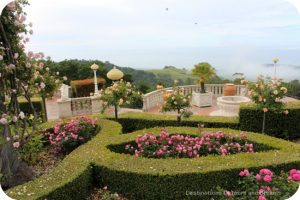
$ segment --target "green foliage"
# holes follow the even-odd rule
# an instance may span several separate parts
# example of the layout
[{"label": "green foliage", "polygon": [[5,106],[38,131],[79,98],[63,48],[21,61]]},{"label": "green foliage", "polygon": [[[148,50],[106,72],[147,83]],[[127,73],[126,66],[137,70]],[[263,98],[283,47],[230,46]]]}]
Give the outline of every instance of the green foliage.
[{"label": "green foliage", "polygon": [[256,82],[254,83],[248,83],[247,86],[249,93],[250,98],[254,101],[258,109],[264,109],[276,111],[280,111],[282,109],[283,105],[282,101],[281,100],[287,92],[287,88],[283,87],[281,81],[282,80],[268,78],[270,77],[265,78],[262,76],[258,76]]},{"label": "green foliage", "polygon": [[[91,141],[79,147],[69,154],[65,158],[50,174],[44,175],[32,181],[20,186],[18,186],[7,191],[8,195],[13,198],[25,200],[46,199],[63,199],[70,200],[85,199],[89,193],[93,183],[97,183],[103,186],[108,185],[110,191],[119,193],[130,199],[181,199],[185,198],[194,199],[199,199],[199,196],[186,196],[186,191],[209,191],[215,187],[217,182],[228,189],[234,189],[237,185],[235,181],[240,170],[247,168],[252,170],[256,170],[264,167],[269,168],[276,172],[283,170],[287,171],[292,168],[300,168],[300,163],[298,158],[300,155],[300,146],[289,142],[264,135],[253,133],[249,133],[248,138],[251,141],[273,147],[275,151],[260,152],[253,154],[244,153],[227,156],[209,156],[199,159],[148,159],[136,157],[129,155],[116,153],[109,150],[108,145],[116,145],[129,142],[135,139],[137,135],[145,134],[145,129],[129,134],[121,134],[121,127],[118,123],[102,119],[98,121],[102,131],[94,137]],[[195,128],[177,127],[166,127],[170,132],[185,133],[192,134],[199,130]],[[208,129],[211,130],[221,130],[225,132],[238,133],[239,131],[224,129]],[[146,130],[148,132],[159,133],[161,127]],[[201,199],[208,199],[208,196],[201,196]],[[215,118],[219,123],[223,118]],[[151,117],[155,118],[155,114]],[[176,122],[175,118],[172,119]]]},{"label": "green foliage", "polygon": [[136,130],[147,128],[161,126],[159,127],[172,126],[179,126],[198,127],[199,124],[203,124],[206,128],[213,127],[218,127],[231,128],[238,129],[239,125],[238,118],[234,117],[223,117],[201,116],[192,116],[178,123],[176,115],[162,115],[147,113],[125,113],[121,114],[117,121],[122,124],[123,132],[126,133]]},{"label": "green foliage", "polygon": [[45,148],[46,139],[42,136],[44,135],[38,134],[40,135],[35,135],[26,143],[19,149],[18,150],[20,154],[22,160],[26,162],[28,164],[33,165],[39,161],[40,157],[40,156],[37,155]]},{"label": "green foliage", "polygon": [[216,75],[215,70],[209,63],[199,63],[195,65],[193,71],[192,69],[192,73],[193,75],[198,77],[198,81],[197,82],[201,84],[201,93],[205,93],[205,90],[204,83],[208,81],[214,76]]},{"label": "green foliage", "polygon": [[141,94],[136,89],[130,82],[125,82],[121,80],[122,81],[114,82],[112,86],[108,87],[104,90],[101,91],[100,98],[103,102],[103,107],[102,112],[104,112],[109,106],[113,106],[115,109],[115,119],[119,118],[118,117],[118,107],[121,106],[127,106],[131,104],[133,99],[134,100],[136,104],[139,99],[141,105]]},{"label": "green foliage", "polygon": [[[300,137],[300,125],[299,121],[300,117],[300,101],[295,101],[293,102],[289,102],[285,105],[283,112],[278,112],[270,111],[265,113],[265,133],[269,135],[281,138],[286,138],[291,139]],[[262,130],[263,112],[262,110],[257,108],[253,103],[245,103],[241,105],[239,116],[240,116],[240,129],[248,131],[260,132]]]},{"label": "green foliage", "polygon": [[162,107],[162,111],[164,112],[171,111],[176,111],[177,113],[177,119],[178,123],[180,123],[182,116],[186,118],[189,118],[192,114],[192,112],[187,110],[187,109],[192,106],[190,105],[191,95],[189,94],[184,95],[184,90],[181,88],[174,86],[173,89],[173,94],[167,93],[164,95],[164,103]]}]

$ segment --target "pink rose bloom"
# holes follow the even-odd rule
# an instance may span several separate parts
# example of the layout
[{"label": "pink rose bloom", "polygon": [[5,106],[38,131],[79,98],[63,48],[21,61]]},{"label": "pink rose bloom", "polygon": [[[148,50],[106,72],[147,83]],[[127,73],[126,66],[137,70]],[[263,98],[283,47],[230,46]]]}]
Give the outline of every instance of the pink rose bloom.
[{"label": "pink rose bloom", "polygon": [[293,169],[289,171],[290,176],[294,175],[292,174],[300,173],[300,171],[296,170],[297,169]]},{"label": "pink rose bloom", "polygon": [[261,169],[259,173],[261,174],[259,175],[268,175],[272,176],[273,174],[271,170],[267,169]]},{"label": "pink rose bloom", "polygon": [[256,175],[256,180],[259,181],[261,180],[261,175],[259,174]]},{"label": "pink rose bloom", "polygon": [[262,179],[266,182],[271,182],[272,181],[272,177],[269,175],[267,175]]},{"label": "pink rose bloom", "polygon": [[291,176],[293,181],[300,181],[300,173],[296,173]]},{"label": "pink rose bloom", "polygon": [[263,195],[264,194],[264,190],[262,189],[261,189],[258,191],[259,195]]},{"label": "pink rose bloom", "polygon": [[232,193],[229,191],[225,191],[225,195],[229,198],[233,197],[232,196]]},{"label": "pink rose bloom", "polygon": [[259,196],[258,200],[268,200],[264,197],[266,196]]},{"label": "pink rose bloom", "polygon": [[250,173],[247,168],[246,170],[245,168],[244,173],[245,176],[250,176]]}]

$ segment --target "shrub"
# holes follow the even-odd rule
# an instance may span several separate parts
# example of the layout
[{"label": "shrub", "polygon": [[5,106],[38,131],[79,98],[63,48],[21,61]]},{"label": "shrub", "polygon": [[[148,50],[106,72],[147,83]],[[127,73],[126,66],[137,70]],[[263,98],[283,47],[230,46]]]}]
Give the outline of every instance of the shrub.
[{"label": "shrub", "polygon": [[[190,118],[183,120],[179,123],[178,123],[176,115],[162,115],[147,113],[126,113],[119,116],[118,122],[122,125],[124,134],[132,131],[146,128],[156,127],[175,126],[181,126],[198,127],[199,124],[203,124],[206,128],[215,127],[231,128],[238,129],[239,127],[238,118],[234,117],[222,117],[200,116],[191,116]],[[115,118],[108,118],[113,120]]]},{"label": "shrub", "polygon": [[174,134],[170,135],[166,130],[162,130],[157,137],[152,134],[147,133],[143,135],[136,137],[134,145],[128,144],[125,147],[125,149],[136,156],[140,156],[150,158],[164,158],[171,157],[180,158],[187,157],[191,158],[195,157],[206,156],[210,154],[214,154],[225,155],[234,154],[242,152],[247,152],[249,153],[254,152],[255,145],[247,142],[247,138],[246,133],[242,132],[238,135],[224,133],[220,131],[216,132],[208,132],[204,133],[200,136],[194,136],[178,134]]},{"label": "shrub", "polygon": [[[300,117],[300,101],[295,101],[293,102],[288,102],[285,106],[283,112],[275,112],[271,110],[265,113],[265,133],[269,135],[277,137],[282,138],[292,139],[300,137],[300,125],[299,121]],[[263,111],[255,107],[255,105],[251,103],[246,103],[241,105],[240,110],[239,116],[240,124],[240,129],[247,131],[260,132],[262,131]]]},{"label": "shrub", "polygon": [[283,171],[278,175],[268,169],[260,169],[256,174],[252,172],[250,173],[248,169],[245,169],[239,173],[239,186],[238,191],[231,191],[219,189],[224,195],[218,199],[227,199],[250,200],[268,200],[287,199],[293,195],[296,191],[299,186],[297,182],[300,182],[300,171],[293,169],[288,172],[290,173],[284,173]]},{"label": "shrub", "polygon": [[[276,172],[300,167],[300,162],[298,158],[300,155],[300,146],[289,142],[264,135],[252,133],[248,135],[248,140],[252,142],[266,145],[272,147],[274,150],[252,154],[243,153],[225,156],[224,157],[211,155],[197,159],[186,159],[188,158],[176,159],[169,158],[163,159],[148,159],[114,152],[109,149],[109,145],[117,145],[127,143],[135,139],[137,135],[147,132],[159,132],[161,128],[154,128],[147,130],[142,130],[129,134],[121,134],[121,127],[118,123],[102,119],[96,122],[101,128],[101,134],[98,134],[87,143],[80,146],[65,157],[65,159],[51,172],[23,185],[8,190],[7,194],[13,198],[25,200],[44,199],[58,199],[70,200],[85,199],[89,193],[93,183],[97,183],[109,187],[111,192],[116,192],[132,199],[211,199],[211,196],[194,196],[188,195],[194,191],[209,191],[215,187],[215,183],[219,183],[227,189],[234,189],[239,171],[246,168],[252,170],[263,168],[269,168]],[[174,127],[166,128],[171,132],[184,132],[191,135],[197,131],[197,128]],[[209,129],[206,131],[213,131],[220,130],[226,132],[239,133],[239,131],[224,129]]]},{"label": "shrub", "polygon": [[[253,133],[248,133],[248,138],[249,142],[268,146],[273,149],[252,154],[246,153],[241,153],[227,156],[211,155],[199,158],[188,158],[176,159],[172,158],[158,159],[139,157],[115,151],[119,147],[132,141],[139,135],[150,132],[157,136],[160,132],[160,128],[151,128],[153,129],[142,130],[127,134],[117,136],[111,132],[101,136],[104,136],[99,145],[99,154],[104,155],[99,159],[95,159],[95,169],[97,172],[95,176],[102,185],[108,185],[111,191],[117,192],[131,199],[210,199],[214,196],[207,196],[191,195],[197,192],[214,191],[217,183],[229,189],[235,189],[238,187],[236,179],[240,170],[247,168],[250,170],[257,170],[261,168],[270,168],[276,172],[300,167],[300,163],[296,155],[300,155],[300,147],[296,144],[264,135]],[[198,128],[177,127],[165,127],[170,133],[185,133],[194,136]],[[231,132],[235,134],[240,132],[228,129],[206,129],[205,131],[217,131]]]},{"label": "shrub", "polygon": [[54,127],[45,131],[44,135],[48,138],[50,144],[55,147],[55,149],[59,152],[68,153],[80,145],[91,139],[91,137],[95,134],[96,128],[95,119],[90,117],[84,116],[79,116],[81,117],[74,118],[67,122],[60,122],[56,123]]}]

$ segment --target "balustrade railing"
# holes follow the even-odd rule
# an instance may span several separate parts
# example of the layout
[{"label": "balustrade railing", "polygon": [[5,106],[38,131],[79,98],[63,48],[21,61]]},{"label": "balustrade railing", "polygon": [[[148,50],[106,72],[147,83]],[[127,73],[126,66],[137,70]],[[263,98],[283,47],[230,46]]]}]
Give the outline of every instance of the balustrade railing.
[{"label": "balustrade railing", "polygon": [[71,98],[71,105],[72,115],[89,114],[93,113],[92,112],[92,104],[91,97],[82,97],[80,98]]},{"label": "balustrade railing", "polygon": [[[155,107],[160,106],[163,104],[163,96],[162,94],[167,91],[174,89],[171,87],[167,88],[166,88],[158,90],[145,94],[143,100],[143,111],[148,111]],[[207,92],[211,92],[217,97],[218,97],[223,95],[223,91],[224,85],[222,84],[207,84],[206,83],[205,88]],[[184,90],[184,94],[190,94],[193,92],[200,92],[200,85],[187,85],[183,86],[178,86]],[[244,96],[245,86],[243,85],[236,85],[237,90],[236,95],[240,96]]]}]

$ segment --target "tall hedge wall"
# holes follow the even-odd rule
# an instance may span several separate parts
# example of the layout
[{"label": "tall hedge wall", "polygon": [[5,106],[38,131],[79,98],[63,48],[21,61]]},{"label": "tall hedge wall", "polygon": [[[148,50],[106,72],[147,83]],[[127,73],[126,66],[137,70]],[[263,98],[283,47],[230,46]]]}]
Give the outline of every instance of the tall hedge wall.
[{"label": "tall hedge wall", "polygon": [[[284,109],[289,111],[287,115],[282,112],[278,113],[270,111],[267,112],[265,116],[266,117],[265,122],[265,133],[269,135],[277,137],[282,138],[292,139],[300,137],[300,101],[295,101],[287,103]],[[256,108],[254,104],[250,103],[246,103],[241,105],[239,116],[240,128],[241,130],[257,132],[262,132],[263,116],[263,111]]]}]

